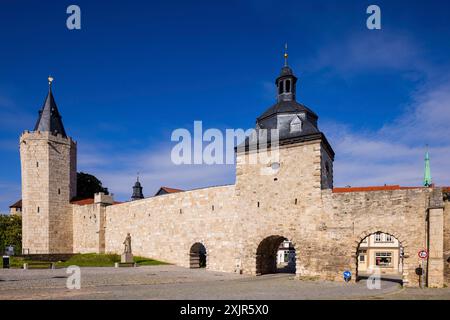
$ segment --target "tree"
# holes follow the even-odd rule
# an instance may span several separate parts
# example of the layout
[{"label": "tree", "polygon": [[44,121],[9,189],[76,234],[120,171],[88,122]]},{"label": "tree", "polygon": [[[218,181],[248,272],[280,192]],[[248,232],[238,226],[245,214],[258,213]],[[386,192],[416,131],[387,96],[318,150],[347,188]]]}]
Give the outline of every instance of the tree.
[{"label": "tree", "polygon": [[14,248],[15,254],[20,254],[22,250],[22,217],[19,215],[0,215],[0,249],[2,254],[3,254],[7,246],[11,245],[15,247]]},{"label": "tree", "polygon": [[104,192],[102,193],[108,194],[108,189],[103,187],[101,181],[94,176],[80,171],[77,175],[77,194],[76,199],[80,199],[93,198],[95,193]]}]

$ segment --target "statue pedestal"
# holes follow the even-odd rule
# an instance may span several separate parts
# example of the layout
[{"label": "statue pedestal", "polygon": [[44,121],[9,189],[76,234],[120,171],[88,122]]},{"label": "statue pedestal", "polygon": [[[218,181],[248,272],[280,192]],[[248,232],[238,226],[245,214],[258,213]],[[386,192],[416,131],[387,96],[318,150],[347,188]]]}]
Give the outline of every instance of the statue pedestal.
[{"label": "statue pedestal", "polygon": [[123,253],[121,256],[121,263],[132,263],[133,261],[133,254],[131,253]]}]

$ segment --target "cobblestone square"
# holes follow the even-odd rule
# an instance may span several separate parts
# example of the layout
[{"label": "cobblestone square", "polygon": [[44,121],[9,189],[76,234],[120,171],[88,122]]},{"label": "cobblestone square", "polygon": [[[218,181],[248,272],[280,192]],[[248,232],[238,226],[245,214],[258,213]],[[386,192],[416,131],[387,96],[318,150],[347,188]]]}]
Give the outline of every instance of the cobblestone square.
[{"label": "cobblestone square", "polygon": [[366,299],[443,299],[450,300],[450,288],[434,289],[402,288],[398,283],[387,281],[382,281],[380,290],[368,290],[365,280],[357,283],[348,283],[325,281],[295,281],[293,274],[273,274],[256,277],[252,276],[208,271],[203,269],[187,269],[177,266],[165,265],[133,268],[81,268],[81,289],[68,290],[66,286],[67,278],[66,269],[46,270],[26,270],[16,269],[0,270],[0,299],[86,299],[90,300],[103,299],[137,299],[150,300],[167,299],[182,300],[186,299],[203,300],[215,299],[246,300],[256,300],[333,299],[345,300]]}]

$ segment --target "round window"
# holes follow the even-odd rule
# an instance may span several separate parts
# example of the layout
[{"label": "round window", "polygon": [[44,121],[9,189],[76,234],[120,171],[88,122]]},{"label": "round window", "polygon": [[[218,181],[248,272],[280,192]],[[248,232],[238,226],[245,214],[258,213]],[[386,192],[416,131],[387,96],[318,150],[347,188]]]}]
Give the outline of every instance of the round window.
[{"label": "round window", "polygon": [[274,170],[278,170],[280,168],[280,164],[277,162],[271,164],[271,168]]}]

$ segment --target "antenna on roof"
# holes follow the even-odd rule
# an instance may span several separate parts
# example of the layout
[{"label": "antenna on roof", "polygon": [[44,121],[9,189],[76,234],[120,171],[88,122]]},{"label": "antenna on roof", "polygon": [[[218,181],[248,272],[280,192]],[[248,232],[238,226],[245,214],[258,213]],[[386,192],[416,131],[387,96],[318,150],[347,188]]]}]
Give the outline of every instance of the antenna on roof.
[{"label": "antenna on roof", "polygon": [[285,51],[284,53],[285,67],[289,66],[288,65],[288,45],[286,41],[285,46]]}]

